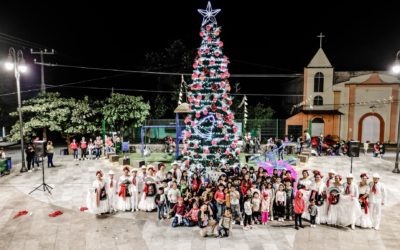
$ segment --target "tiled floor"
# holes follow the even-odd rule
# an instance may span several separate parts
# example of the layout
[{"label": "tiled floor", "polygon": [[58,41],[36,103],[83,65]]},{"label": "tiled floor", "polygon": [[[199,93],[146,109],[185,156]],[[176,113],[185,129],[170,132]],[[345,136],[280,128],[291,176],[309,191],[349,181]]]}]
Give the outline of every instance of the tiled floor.
[{"label": "tiled floor", "polygon": [[[115,215],[98,218],[88,213],[79,211],[79,207],[85,206],[86,189],[92,184],[96,169],[102,169],[106,172],[111,168],[117,173],[121,173],[121,168],[102,160],[98,161],[72,162],[70,158],[56,158],[59,167],[52,169],[46,169],[46,182],[54,188],[52,197],[48,193],[38,190],[28,196],[29,191],[41,183],[41,172],[27,173],[0,178],[0,249],[102,249],[258,249],[360,249],[400,249],[400,241],[397,236],[400,231],[400,198],[397,192],[400,175],[391,174],[393,163],[374,158],[361,156],[355,159],[353,165],[353,172],[355,176],[364,171],[371,173],[375,171],[379,172],[386,187],[390,198],[384,208],[381,231],[359,229],[337,228],[321,225],[314,229],[308,227],[298,231],[294,230],[290,222],[280,223],[275,222],[266,227],[258,226],[250,231],[244,231],[236,225],[229,239],[200,238],[197,228],[170,228],[168,222],[157,222],[155,213],[119,213]],[[307,166],[300,166],[299,170],[305,167],[312,169],[319,168],[325,174],[331,167],[343,175],[347,174],[350,168],[350,159],[346,157],[313,157]],[[14,219],[13,217],[19,210],[28,210],[30,214]],[[56,210],[62,210],[64,214],[54,218],[47,216]]]}]

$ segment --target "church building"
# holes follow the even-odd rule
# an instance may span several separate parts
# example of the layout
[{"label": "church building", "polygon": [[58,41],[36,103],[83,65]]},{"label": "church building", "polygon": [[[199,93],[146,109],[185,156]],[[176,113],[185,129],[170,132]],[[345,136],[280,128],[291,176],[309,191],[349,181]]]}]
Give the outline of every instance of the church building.
[{"label": "church building", "polygon": [[357,71],[344,71],[336,72],[321,46],[308,65],[304,69],[303,94],[302,102],[294,107],[294,115],[286,119],[286,134],[298,136],[306,129],[310,131],[312,136],[327,135],[339,136],[342,140],[351,140],[392,143],[397,143],[397,133],[399,124],[400,98],[399,88],[400,82],[397,77],[387,72]]}]

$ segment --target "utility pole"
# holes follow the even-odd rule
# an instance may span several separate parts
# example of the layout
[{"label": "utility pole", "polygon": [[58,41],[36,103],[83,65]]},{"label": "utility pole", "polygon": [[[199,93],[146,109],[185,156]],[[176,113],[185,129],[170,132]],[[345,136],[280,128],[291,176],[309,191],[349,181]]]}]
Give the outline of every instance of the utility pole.
[{"label": "utility pole", "polygon": [[[35,51],[32,49],[30,51],[32,56],[33,55],[40,55],[40,63],[39,63],[41,66],[41,92],[42,94],[46,93],[45,79],[44,74],[44,55],[54,55],[55,53],[54,49],[51,49],[51,51],[47,51],[47,49],[41,49],[37,51]],[[43,129],[43,140],[46,140],[47,138],[47,132],[45,126]],[[36,65],[36,58],[34,61]]]}]

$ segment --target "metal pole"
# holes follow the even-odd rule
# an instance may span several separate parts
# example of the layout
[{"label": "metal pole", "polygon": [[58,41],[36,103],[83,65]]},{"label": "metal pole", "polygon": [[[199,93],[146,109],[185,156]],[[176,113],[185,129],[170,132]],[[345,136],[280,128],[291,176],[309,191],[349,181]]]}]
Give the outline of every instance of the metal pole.
[{"label": "metal pole", "polygon": [[23,126],[22,113],[21,106],[21,102],[20,83],[20,75],[18,71],[18,67],[15,63],[15,74],[17,87],[18,105],[19,120],[20,130],[21,151],[21,155],[22,159],[21,160],[22,164],[20,172],[26,172],[27,170],[25,165],[24,148]]},{"label": "metal pole", "polygon": [[[352,173],[353,157],[352,155],[351,157],[351,166],[350,173]],[[351,151],[350,154],[352,154]]]},{"label": "metal pole", "polygon": [[180,114],[176,113],[176,139],[175,143],[176,145],[175,160],[177,160],[179,156],[179,140],[180,134],[179,119],[179,115]]},{"label": "metal pole", "polygon": [[400,143],[400,114],[398,114],[399,118],[397,126],[398,126],[397,137],[397,145],[396,154],[395,167],[393,171],[391,172],[396,173],[400,173],[399,164],[399,159]]}]

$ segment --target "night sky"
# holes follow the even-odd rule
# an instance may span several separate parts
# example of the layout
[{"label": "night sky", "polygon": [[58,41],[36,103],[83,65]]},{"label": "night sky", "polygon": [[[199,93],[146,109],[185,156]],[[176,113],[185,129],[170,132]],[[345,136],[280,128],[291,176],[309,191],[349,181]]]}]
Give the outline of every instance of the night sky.
[{"label": "night sky", "polygon": [[[400,47],[399,8],[393,3],[380,2],[370,6],[333,1],[292,3],[288,1],[242,1],[212,0],[213,8],[223,9],[217,16],[218,23],[222,28],[221,38],[224,43],[224,52],[231,60],[230,73],[288,74],[301,73],[319,47],[318,33],[323,32],[326,36],[323,42],[323,48],[336,70],[386,70],[393,61],[396,53]],[[156,1],[146,1],[113,1],[84,3],[71,1],[55,5],[56,1],[45,3],[41,1],[13,1],[8,5],[4,0],[0,4],[0,57],[6,59],[9,45],[24,49],[28,63],[32,63],[32,56],[28,54],[31,47],[37,48],[41,45],[57,50],[57,55],[45,58],[47,62],[62,64],[137,70],[143,69],[145,54],[152,51],[159,52],[164,50],[172,41],[180,39],[191,51],[199,46],[201,41],[199,34],[202,18],[197,9],[206,7],[207,0],[190,0]],[[112,72],[87,71],[52,67],[46,69],[46,83],[55,85],[117,74]],[[271,94],[280,92],[285,83],[293,78],[261,78],[257,79],[241,78],[231,78],[231,82],[241,82],[241,93],[260,93]],[[151,89],[155,77],[143,77],[139,75],[130,75],[106,80],[83,83],[75,86],[117,88]],[[0,89],[0,100],[11,105],[16,99],[16,95],[3,95],[15,91],[13,79],[5,71],[0,71],[2,82]],[[67,95],[78,97],[85,95],[102,98],[110,94],[110,90],[99,90],[60,88],[51,91],[60,91]],[[40,84],[40,69],[35,65],[30,74],[22,79],[22,90],[37,89]],[[20,38],[40,45],[34,46],[11,41],[4,34]],[[37,91],[22,94],[24,99],[34,96]],[[279,101],[273,98],[265,100],[272,106]],[[249,101],[254,102],[260,101],[259,97]],[[129,92],[130,94],[141,95],[142,93]]]}]

